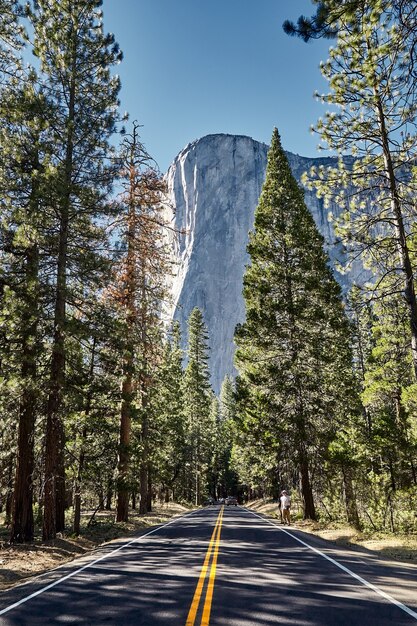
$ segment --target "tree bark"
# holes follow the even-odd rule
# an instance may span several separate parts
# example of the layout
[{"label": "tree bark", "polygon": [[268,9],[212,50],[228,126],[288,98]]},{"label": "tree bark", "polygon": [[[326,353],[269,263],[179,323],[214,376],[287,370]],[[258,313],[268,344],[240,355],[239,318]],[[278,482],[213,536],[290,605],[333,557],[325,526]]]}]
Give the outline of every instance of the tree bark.
[{"label": "tree bark", "polygon": [[65,526],[65,468],[64,457],[65,443],[64,426],[61,413],[65,383],[65,338],[67,287],[67,262],[69,227],[69,217],[71,202],[73,164],[76,82],[77,35],[75,30],[72,34],[72,71],[68,103],[67,131],[65,151],[63,190],[59,207],[60,221],[58,252],[56,296],[54,319],[54,336],[50,375],[50,389],[47,406],[47,417],[45,451],[45,486],[43,536],[44,540],[55,538],[57,530],[62,531]]},{"label": "tree bark", "polygon": [[301,452],[300,467],[301,491],[303,500],[304,512],[303,518],[305,519],[317,520],[316,514],[313,495],[312,488],[310,480],[309,472],[308,461],[304,452]]},{"label": "tree bark", "polygon": [[153,497],[152,478],[152,470],[151,465],[152,464],[148,463],[148,512],[151,512],[153,508]]},{"label": "tree bark", "polygon": [[80,533],[81,509],[81,493],[82,477],[84,468],[87,436],[87,429],[86,422],[91,410],[92,394],[92,385],[94,377],[95,356],[96,350],[96,338],[94,337],[92,346],[89,370],[89,391],[86,398],[85,407],[84,425],[82,431],[78,468],[74,486],[74,515],[73,530],[74,534],[79,535]]},{"label": "tree bark", "polygon": [[106,498],[105,509],[107,510],[111,510],[113,492],[111,479],[110,481],[109,479],[107,483]]},{"label": "tree bark", "polygon": [[14,455],[10,453],[7,466],[7,476],[8,474],[7,483],[7,488],[5,508],[5,519],[4,523],[6,526],[10,526],[12,515],[13,491],[13,485],[14,463]]},{"label": "tree bark", "polygon": [[404,285],[404,294],[408,306],[411,335],[411,350],[413,365],[414,375],[417,380],[417,306],[414,273],[410,257],[410,252],[404,222],[400,197],[391,153],[384,109],[379,92],[379,87],[375,82],[374,89],[374,93],[375,97],[382,144],[385,172],[388,184],[391,203],[391,208],[394,219],[398,254],[402,270],[405,278]]},{"label": "tree bark", "polygon": [[136,278],[136,219],[135,186],[136,171],[132,153],[129,165],[129,197],[127,223],[127,253],[125,287],[126,294],[125,299],[126,318],[128,338],[124,360],[122,387],[122,400],[120,420],[119,448],[117,488],[117,500],[116,521],[128,522],[128,514],[130,491],[129,481],[130,461],[131,417],[133,393],[134,344],[133,340],[137,318],[135,300],[137,283]]},{"label": "tree bark", "polygon": [[85,443],[87,435],[87,429],[85,425],[82,434],[82,440],[80,453],[78,465],[77,475],[75,480],[74,491],[74,514],[73,531],[75,535],[80,535],[81,510],[81,493],[82,475],[84,467],[85,457]]},{"label": "tree bark", "polygon": [[62,495],[65,491],[65,479],[63,472],[64,430],[61,412],[65,379],[65,361],[64,330],[66,318],[65,306],[66,302],[66,265],[68,226],[67,220],[63,220],[61,226],[58,265],[58,271],[55,316],[55,328],[51,367],[50,388],[47,407],[47,417],[45,451],[45,474],[43,540],[55,538],[58,526],[62,531],[65,499]]},{"label": "tree bark", "polygon": [[38,287],[39,255],[38,246],[35,242],[28,250],[26,256],[26,310],[23,320],[21,377],[24,385],[19,410],[19,422],[16,471],[13,498],[11,531],[10,542],[15,543],[32,541],[34,537],[33,494],[34,446],[37,393],[36,382],[37,364],[36,360],[38,348],[37,334],[38,324]]},{"label": "tree bark", "polygon": [[149,512],[149,477],[148,454],[148,419],[146,415],[144,415],[142,423],[142,455],[140,469],[140,498],[139,513],[142,514]]},{"label": "tree bark", "polygon": [[117,484],[117,499],[116,522],[128,522],[128,517],[130,488],[129,485],[130,449],[131,427],[131,415],[130,411],[131,399],[133,388],[131,373],[127,373],[122,384],[122,401],[120,422],[119,443],[118,473]]},{"label": "tree bark", "polygon": [[361,526],[359,518],[356,499],[353,486],[352,471],[350,467],[342,467],[343,480],[345,495],[346,514],[348,523],[352,525],[356,529],[361,531]]}]

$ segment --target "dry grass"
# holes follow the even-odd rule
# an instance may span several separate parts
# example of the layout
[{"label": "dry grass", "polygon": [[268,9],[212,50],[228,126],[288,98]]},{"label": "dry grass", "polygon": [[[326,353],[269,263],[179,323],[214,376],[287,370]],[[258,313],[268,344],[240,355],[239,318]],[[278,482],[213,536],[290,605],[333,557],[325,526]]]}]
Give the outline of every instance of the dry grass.
[{"label": "dry grass", "polygon": [[149,527],[168,521],[172,517],[185,513],[187,509],[179,504],[169,503],[154,506],[154,512],[144,515],[140,515],[135,511],[131,511],[129,523],[114,523],[114,511],[102,511],[97,513],[92,524],[87,529],[87,524],[91,516],[91,511],[85,512],[82,517],[82,534],[78,537],[67,535],[63,535],[52,541],[43,541],[38,536],[33,543],[25,545],[10,545],[7,540],[8,530],[3,526],[0,533],[0,590],[6,589],[28,578],[50,570],[91,551],[102,544],[123,536],[130,536]]}]

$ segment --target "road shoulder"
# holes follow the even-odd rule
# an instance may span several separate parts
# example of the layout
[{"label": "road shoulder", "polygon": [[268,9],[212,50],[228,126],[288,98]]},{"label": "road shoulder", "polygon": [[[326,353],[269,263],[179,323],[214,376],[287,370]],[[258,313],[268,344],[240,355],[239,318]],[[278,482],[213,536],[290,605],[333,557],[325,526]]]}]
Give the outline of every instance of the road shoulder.
[{"label": "road shoulder", "polygon": [[[382,560],[397,561],[417,565],[417,535],[413,534],[407,535],[403,534],[373,533],[362,533],[345,524],[322,522],[315,522],[298,520],[294,522],[293,527],[305,533],[315,536],[339,547],[351,549],[355,551],[361,550]],[[248,509],[265,516],[279,524],[278,506],[277,502],[258,500],[247,504]]]},{"label": "road shoulder", "polygon": [[103,549],[117,542],[137,536],[156,526],[187,513],[189,509],[177,504],[155,506],[154,512],[140,516],[133,511],[128,524],[114,524],[114,512],[104,512],[102,516],[97,516],[97,522],[92,526],[90,531],[78,537],[63,535],[52,541],[45,542],[38,539],[29,544],[11,545],[5,542],[0,543],[0,591],[7,591],[19,585],[35,581],[40,576],[50,573],[63,566],[94,554],[99,549]]}]

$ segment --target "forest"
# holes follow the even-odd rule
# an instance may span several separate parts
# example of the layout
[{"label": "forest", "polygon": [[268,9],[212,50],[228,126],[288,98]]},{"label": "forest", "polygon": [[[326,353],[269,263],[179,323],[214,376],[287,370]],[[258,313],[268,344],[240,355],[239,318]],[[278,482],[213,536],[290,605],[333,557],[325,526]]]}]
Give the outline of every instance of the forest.
[{"label": "forest", "polygon": [[120,114],[120,81],[115,70],[124,57],[114,37],[104,32],[101,0],[36,0],[23,6],[16,0],[0,0],[0,514],[11,544],[54,539],[58,533],[82,534],[82,511],[100,509],[113,511],[116,522],[126,523],[133,508],[147,514],[157,501],[174,501],[190,507],[202,505],[206,499],[236,495],[242,503],[255,498],[277,499],[282,488],[290,490],[302,519],[343,520],[357,529],[411,533],[417,531],[417,309],[416,290],[417,8],[411,0],[362,0],[313,2],[317,14],[284,24],[285,33],[304,39],[331,38],[332,46],[321,70],[330,91],[317,95],[326,111],[314,127],[323,149],[339,156],[337,166],[315,168],[304,174],[303,185],[316,191],[330,211],[335,204],[343,209],[333,226],[352,263],[362,263],[365,279],[344,294],[331,272],[325,244],[304,201],[303,192],[292,175],[277,128],[273,131],[266,176],[248,245],[250,261],[243,278],[246,320],[235,329],[237,379],[225,378],[218,398],[210,387],[209,338],[201,309],[195,308],[189,317],[187,336],[165,315],[175,268],[170,247],[173,238],[182,236],[172,228],[164,178],[140,138],[140,123]]}]

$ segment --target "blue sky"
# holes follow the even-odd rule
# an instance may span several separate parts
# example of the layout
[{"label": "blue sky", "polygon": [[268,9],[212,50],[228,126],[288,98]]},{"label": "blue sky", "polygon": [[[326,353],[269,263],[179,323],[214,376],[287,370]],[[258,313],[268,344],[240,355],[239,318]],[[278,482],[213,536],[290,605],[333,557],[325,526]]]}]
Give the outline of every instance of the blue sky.
[{"label": "blue sky", "polygon": [[122,78],[121,106],[143,125],[142,137],[147,148],[157,161],[162,171],[166,170],[179,151],[191,141],[210,133],[227,133],[248,135],[260,141],[269,142],[274,125],[278,127],[285,148],[305,156],[315,156],[319,137],[310,135],[310,127],[324,111],[323,105],[314,100],[313,91],[327,89],[319,70],[319,63],[326,58],[329,42],[320,41],[307,44],[283,34],[282,23],[286,18],[295,19],[301,14],[311,15],[314,10],[309,0],[103,0],[104,20],[106,30],[114,33],[124,53],[124,62],[116,69]]}]

